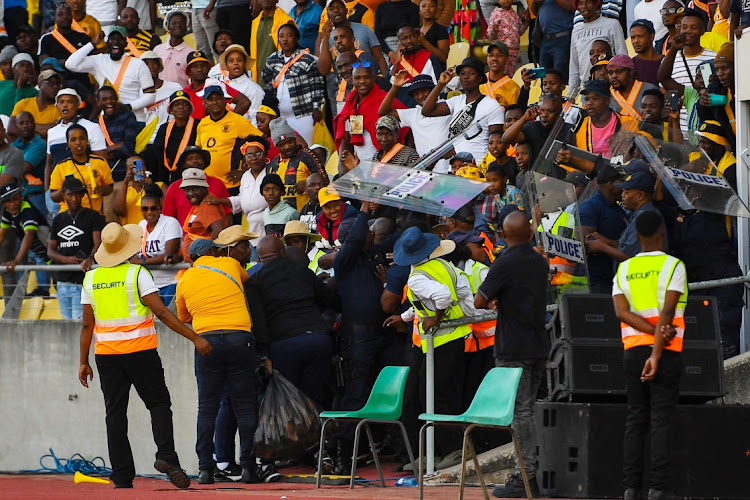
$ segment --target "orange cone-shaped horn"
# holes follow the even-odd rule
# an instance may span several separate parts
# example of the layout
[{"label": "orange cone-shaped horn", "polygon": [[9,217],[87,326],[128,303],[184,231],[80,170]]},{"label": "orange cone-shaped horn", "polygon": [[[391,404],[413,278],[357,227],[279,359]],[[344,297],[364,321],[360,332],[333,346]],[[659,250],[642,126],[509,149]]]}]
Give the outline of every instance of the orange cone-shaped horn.
[{"label": "orange cone-shaped horn", "polygon": [[74,481],[76,484],[84,482],[94,483],[101,484],[110,484],[110,481],[107,479],[93,477],[83,474],[79,471],[77,471],[74,476]]}]

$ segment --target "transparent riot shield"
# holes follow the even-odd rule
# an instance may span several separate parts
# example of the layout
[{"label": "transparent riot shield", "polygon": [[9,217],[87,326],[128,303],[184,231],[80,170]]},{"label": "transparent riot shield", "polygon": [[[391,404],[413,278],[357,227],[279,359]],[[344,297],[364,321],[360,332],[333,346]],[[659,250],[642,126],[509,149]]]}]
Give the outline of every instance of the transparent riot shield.
[{"label": "transparent riot shield", "polygon": [[661,180],[664,187],[675,200],[681,208],[686,210],[695,209],[737,217],[750,218],[750,211],[738,196],[732,184],[736,181],[736,169],[744,167],[721,148],[711,151],[712,144],[707,145],[714,158],[719,157],[716,164],[701,147],[694,146],[687,142],[678,143],[664,140],[664,135],[674,138],[680,131],[661,135],[639,134],[633,139],[632,157],[641,157],[648,163]]},{"label": "transparent riot shield", "polygon": [[535,203],[532,209],[533,224],[536,229],[536,240],[539,247],[543,248],[550,265],[550,303],[556,303],[562,293],[588,293],[588,276],[586,263],[585,246],[582,235],[575,190],[573,184],[534,171],[533,176],[533,191]]},{"label": "transparent riot shield", "polygon": [[458,176],[441,174],[412,168],[361,160],[359,165],[332,183],[332,185],[341,196],[366,201],[372,201],[385,205],[446,217],[453,215],[456,211],[474,198],[490,185],[486,182],[471,180]]}]

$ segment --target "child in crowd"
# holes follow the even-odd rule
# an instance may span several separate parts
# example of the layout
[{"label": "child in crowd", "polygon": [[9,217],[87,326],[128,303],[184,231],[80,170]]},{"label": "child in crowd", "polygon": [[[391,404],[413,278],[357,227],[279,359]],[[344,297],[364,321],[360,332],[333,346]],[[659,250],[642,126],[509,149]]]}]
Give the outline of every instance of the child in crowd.
[{"label": "child in crowd", "polygon": [[281,203],[281,199],[285,191],[285,187],[283,182],[277,174],[268,174],[263,179],[260,189],[261,193],[268,204],[268,208],[263,211],[263,218],[266,234],[282,238],[286,223],[292,220],[299,220],[300,216],[299,212],[286,203]]},{"label": "child in crowd", "polygon": [[[513,157],[509,156],[508,152],[510,149],[502,140],[503,130],[498,130],[490,133],[488,147],[490,149],[478,166],[481,173],[486,176],[487,172],[493,162],[504,169],[508,177],[509,183],[515,185],[515,180],[517,173],[517,166]],[[523,114],[520,108],[512,113],[517,115],[520,111],[519,119]],[[515,155],[515,150],[513,147],[513,152]]]},{"label": "child in crowd", "polygon": [[477,217],[482,216],[487,219],[494,229],[498,230],[498,214],[503,207],[508,204],[514,204],[519,206],[523,206],[523,198],[519,189],[508,184],[508,176],[504,168],[493,162],[489,167],[485,178],[490,185],[477,201],[475,208]]},{"label": "child in crowd", "polygon": [[472,154],[468,152],[459,152],[454,155],[450,160],[451,170],[451,175],[457,175],[458,170],[463,167],[476,167],[476,163]]},{"label": "child in crowd", "polygon": [[531,150],[528,143],[520,143],[516,145],[516,161],[518,168],[518,172],[516,180],[516,186],[523,194],[523,206],[529,206],[529,201],[526,194],[527,193],[531,183],[533,183],[533,177],[530,170],[533,165],[533,160],[531,157]]},{"label": "child in crowd", "polygon": [[514,74],[519,55],[520,45],[520,39],[523,33],[528,29],[530,18],[528,10],[522,10],[519,14],[513,9],[513,0],[499,0],[498,4],[500,8],[495,8],[490,17],[487,32],[487,37],[492,41],[498,40],[504,43],[508,47],[509,53],[506,64],[505,73],[510,76]]}]

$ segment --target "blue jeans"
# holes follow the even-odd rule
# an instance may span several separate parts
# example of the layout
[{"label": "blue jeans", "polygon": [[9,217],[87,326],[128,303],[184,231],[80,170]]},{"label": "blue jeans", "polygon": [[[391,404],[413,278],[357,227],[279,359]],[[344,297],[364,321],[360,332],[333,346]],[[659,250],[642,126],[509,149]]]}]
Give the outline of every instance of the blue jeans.
[{"label": "blue jeans", "polygon": [[174,298],[177,284],[175,283],[163,287],[158,290],[158,294],[159,296],[167,307],[171,304]]},{"label": "blue jeans", "polygon": [[213,457],[216,420],[225,383],[229,390],[240,436],[240,465],[248,467],[255,463],[253,456],[254,433],[257,425],[257,400],[256,373],[257,361],[254,336],[249,332],[234,330],[218,330],[202,334],[212,347],[212,353],[206,357],[195,353],[195,368],[198,390],[198,410],[196,451],[199,458],[199,470],[212,470],[215,464]]},{"label": "blue jeans", "polygon": [[559,70],[563,75],[563,82],[568,82],[569,74],[569,65],[570,53],[571,35],[569,35],[542,41],[540,53],[540,65],[548,69],[553,68]]},{"label": "blue jeans", "polygon": [[228,385],[226,383],[222,392],[220,407],[216,420],[215,439],[215,450],[216,462],[220,463],[224,462],[235,463],[235,437],[237,430],[237,420],[234,413]]},{"label": "blue jeans", "polygon": [[64,319],[80,319],[82,316],[82,308],[80,300],[82,288],[82,284],[79,284],[67,282],[57,282],[56,288],[57,290],[57,296],[61,314]]},{"label": "blue jeans", "polygon": [[328,332],[307,332],[291,338],[273,342],[270,347],[269,356],[275,369],[315,402],[321,406],[325,400],[326,386],[331,367],[332,349],[331,337]]}]

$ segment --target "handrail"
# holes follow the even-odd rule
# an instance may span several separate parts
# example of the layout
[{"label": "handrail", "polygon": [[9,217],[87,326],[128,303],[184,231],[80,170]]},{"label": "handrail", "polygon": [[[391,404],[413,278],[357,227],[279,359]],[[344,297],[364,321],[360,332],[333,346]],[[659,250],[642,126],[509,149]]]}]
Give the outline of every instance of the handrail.
[{"label": "handrail", "polygon": [[[81,271],[80,265],[74,264],[52,264],[48,265],[40,264],[35,264],[33,265],[19,265],[15,267],[14,272],[37,271],[51,272],[74,271]],[[176,264],[155,264],[145,265],[146,269],[165,270],[175,270],[186,269],[190,267],[190,264],[186,263],[180,263]],[[9,272],[6,267],[0,266],[0,274]],[[91,269],[99,267],[97,264],[94,264]]]}]

